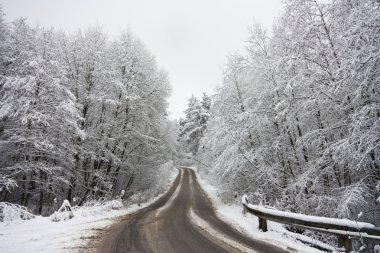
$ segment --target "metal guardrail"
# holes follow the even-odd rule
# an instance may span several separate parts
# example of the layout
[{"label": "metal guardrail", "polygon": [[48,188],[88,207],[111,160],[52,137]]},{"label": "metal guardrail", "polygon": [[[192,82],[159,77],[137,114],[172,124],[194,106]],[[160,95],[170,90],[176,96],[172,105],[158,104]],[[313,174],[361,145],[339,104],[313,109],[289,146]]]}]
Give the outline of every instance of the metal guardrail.
[{"label": "metal guardrail", "polygon": [[276,210],[254,205],[248,203],[248,199],[246,195],[243,195],[242,200],[244,211],[259,217],[259,229],[265,232],[268,230],[267,225],[267,220],[269,220],[305,229],[313,230],[333,234],[338,236],[339,245],[345,249],[345,252],[352,252],[352,238],[368,238],[380,240],[380,228],[370,223],[358,222],[345,219],[340,219],[320,217],[287,212]]}]

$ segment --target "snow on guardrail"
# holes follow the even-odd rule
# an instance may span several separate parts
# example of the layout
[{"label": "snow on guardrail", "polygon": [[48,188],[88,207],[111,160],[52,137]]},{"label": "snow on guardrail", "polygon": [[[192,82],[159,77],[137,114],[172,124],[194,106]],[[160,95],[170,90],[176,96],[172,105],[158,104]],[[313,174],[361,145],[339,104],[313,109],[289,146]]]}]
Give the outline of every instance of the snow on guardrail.
[{"label": "snow on guardrail", "polygon": [[339,230],[340,228],[345,231],[360,232],[365,232],[372,235],[380,236],[380,227],[377,227],[371,223],[359,222],[346,219],[341,219],[324,217],[308,215],[301,214],[283,211],[268,208],[261,206],[255,205],[248,203],[248,197],[245,195],[243,195],[242,200],[243,205],[246,207],[248,211],[254,211],[256,216],[263,216],[263,218],[272,219],[269,217],[281,219],[285,222],[290,223],[289,225],[296,225],[311,226],[316,225],[316,228],[329,229],[334,229]]},{"label": "snow on guardrail", "polygon": [[315,216],[301,214],[277,210],[255,205],[249,203],[247,195],[242,195],[242,202],[244,210],[258,217],[259,219],[259,227],[263,232],[267,232],[267,220],[275,221],[276,222],[312,230],[317,230],[319,231],[337,235],[338,237],[339,244],[345,248],[346,252],[350,252],[352,248],[351,237],[362,237],[380,240],[380,228],[370,223],[360,222],[350,220]]}]

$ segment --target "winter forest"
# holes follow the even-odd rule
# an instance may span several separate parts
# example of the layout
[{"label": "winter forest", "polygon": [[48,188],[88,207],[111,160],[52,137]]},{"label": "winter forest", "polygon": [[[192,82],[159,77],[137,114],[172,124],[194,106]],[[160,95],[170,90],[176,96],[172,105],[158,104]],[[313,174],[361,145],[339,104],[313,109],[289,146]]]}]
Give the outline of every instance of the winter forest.
[{"label": "winter forest", "polygon": [[213,96],[211,112],[207,103],[191,97],[181,131],[183,141],[208,173],[217,181],[227,200],[235,192],[239,194],[248,193],[256,202],[294,212],[324,216],[355,219],[360,212],[364,213],[360,219],[379,225],[380,217],[380,71],[380,5],[378,1],[368,0],[353,1],[337,0],[328,5],[321,5],[314,1],[291,0],[286,2],[286,8],[274,26],[272,35],[255,23],[249,31],[245,53],[230,55],[224,71],[224,80]]},{"label": "winter forest", "polygon": [[208,180],[218,186],[220,199],[228,203],[236,201],[233,196],[247,194],[254,203],[292,212],[326,217],[351,219],[380,225],[380,2],[376,0],[333,0],[325,5],[313,0],[288,0],[270,32],[257,23],[250,25],[244,50],[227,56],[227,63],[223,68],[223,79],[213,94],[205,94],[201,98],[189,94],[188,106],[182,119],[172,120],[168,115],[168,98],[171,93],[169,78],[170,71],[159,68],[153,55],[131,31],[127,30],[114,39],[96,25],[71,33],[29,25],[26,19],[17,19],[12,22],[5,22],[4,11],[0,8],[0,202],[26,207],[33,214],[50,215],[65,198],[78,207],[92,200],[124,198],[139,194],[150,197],[163,190],[168,172],[159,168],[169,166],[193,165]]},{"label": "winter forest", "polygon": [[157,186],[158,175],[156,167],[170,160],[175,153],[175,127],[167,118],[167,101],[170,91],[167,73],[163,70],[157,68],[154,58],[144,46],[131,32],[127,31],[114,40],[110,41],[98,26],[92,26],[85,30],[69,35],[49,29],[29,26],[24,19],[16,20],[9,24],[0,19],[0,118],[0,200],[23,205],[38,214],[49,214],[53,212],[54,199],[61,204],[64,198],[79,205],[92,199],[113,198],[123,190],[128,194],[143,191]]}]

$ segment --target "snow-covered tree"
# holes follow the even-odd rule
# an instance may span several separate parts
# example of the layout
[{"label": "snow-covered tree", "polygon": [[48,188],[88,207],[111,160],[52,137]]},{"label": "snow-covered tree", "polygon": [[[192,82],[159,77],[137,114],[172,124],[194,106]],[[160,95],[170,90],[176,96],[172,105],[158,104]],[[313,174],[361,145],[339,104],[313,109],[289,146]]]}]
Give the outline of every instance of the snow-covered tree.
[{"label": "snow-covered tree", "polygon": [[[327,4],[320,4],[316,1],[292,0],[286,2],[286,10],[275,24],[271,36],[257,24],[250,29],[246,54],[231,56],[225,68],[224,81],[213,98],[212,115],[200,144],[205,147],[202,156],[211,163],[211,172],[227,194],[231,192],[248,192],[261,198],[256,200],[289,210],[319,215],[354,218],[361,210],[376,210],[376,185],[379,179],[379,131],[378,127],[379,67],[379,2],[374,0],[356,1],[333,1]],[[371,215],[362,218],[371,222],[378,223],[379,211],[371,211]]]},{"label": "snow-covered tree", "polygon": [[154,57],[136,37],[129,30],[111,42],[99,26],[93,26],[70,35],[59,33],[39,27],[31,28],[24,19],[19,19],[10,24],[5,23],[0,12],[0,54],[1,58],[0,81],[0,200],[25,205],[38,213],[52,213],[55,197],[59,202],[66,198],[71,201],[78,200],[73,204],[82,204],[88,200],[114,197],[125,191],[124,198],[139,192],[157,189],[159,174],[156,169],[174,158],[177,146],[175,138],[176,131],[170,132],[174,124],[167,119],[167,99],[170,94],[170,86],[167,73],[157,67]]},{"label": "snow-covered tree", "polygon": [[1,91],[1,96],[0,106],[2,110],[3,128],[1,138],[1,173],[3,177],[22,182],[19,189],[22,189],[21,203],[27,205],[31,198],[38,199],[38,213],[42,212],[45,192],[56,193],[52,185],[59,182],[67,183],[65,174],[73,173],[73,153],[70,146],[73,139],[80,134],[77,124],[78,115],[75,109],[73,95],[66,86],[64,77],[54,53],[55,46],[52,31],[41,29],[32,29],[22,20],[16,20],[12,26],[11,49],[13,61],[6,67],[7,73]]},{"label": "snow-covered tree", "polygon": [[180,127],[180,131],[179,136],[182,141],[186,147],[186,151],[190,152],[194,155],[198,152],[199,148],[199,142],[202,137],[205,130],[207,126],[207,122],[210,116],[210,112],[211,102],[210,98],[204,93],[201,101],[193,95],[188,101],[188,107],[185,111],[186,118],[179,121]]}]

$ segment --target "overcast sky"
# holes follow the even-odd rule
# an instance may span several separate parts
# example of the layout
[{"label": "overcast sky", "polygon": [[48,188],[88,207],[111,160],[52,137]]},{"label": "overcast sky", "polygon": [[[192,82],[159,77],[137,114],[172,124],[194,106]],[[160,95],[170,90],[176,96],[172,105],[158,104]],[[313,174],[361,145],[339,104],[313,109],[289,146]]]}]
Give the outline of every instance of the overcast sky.
[{"label": "overcast sky", "polygon": [[12,20],[17,17],[26,17],[32,25],[38,24],[48,27],[52,26],[71,32],[98,22],[110,36],[115,36],[128,27],[145,43],[147,47],[156,57],[158,64],[169,72],[173,92],[170,101],[171,118],[178,118],[186,108],[188,98],[193,94],[200,97],[203,92],[212,94],[216,86],[221,83],[222,76],[221,69],[226,61],[226,56],[230,53],[243,49],[248,33],[248,27],[256,21],[269,28],[281,9],[280,0],[137,0],[17,0],[0,0],[8,21]]}]

